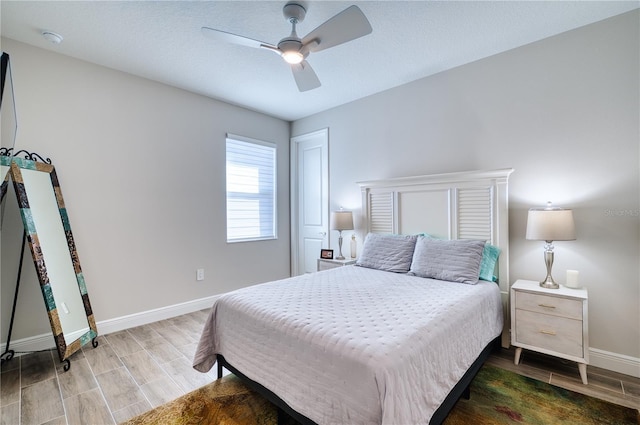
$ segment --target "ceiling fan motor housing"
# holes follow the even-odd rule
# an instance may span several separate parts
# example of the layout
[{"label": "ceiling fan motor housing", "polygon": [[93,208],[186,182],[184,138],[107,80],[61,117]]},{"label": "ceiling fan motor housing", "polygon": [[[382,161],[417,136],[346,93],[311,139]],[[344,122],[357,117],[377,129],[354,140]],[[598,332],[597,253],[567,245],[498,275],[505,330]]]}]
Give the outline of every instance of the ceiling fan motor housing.
[{"label": "ceiling fan motor housing", "polygon": [[290,37],[286,37],[281,40],[278,44],[278,49],[284,52],[291,51],[300,51],[302,44],[301,40],[298,38]]}]

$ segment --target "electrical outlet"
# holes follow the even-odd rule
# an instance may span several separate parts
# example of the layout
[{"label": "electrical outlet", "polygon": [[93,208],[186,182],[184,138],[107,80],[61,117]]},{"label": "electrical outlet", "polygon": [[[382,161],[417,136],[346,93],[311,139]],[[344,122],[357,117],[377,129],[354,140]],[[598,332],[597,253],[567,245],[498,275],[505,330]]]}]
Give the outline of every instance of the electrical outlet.
[{"label": "electrical outlet", "polygon": [[203,281],[204,279],[204,269],[200,268],[202,269],[197,269],[196,276],[197,281]]}]

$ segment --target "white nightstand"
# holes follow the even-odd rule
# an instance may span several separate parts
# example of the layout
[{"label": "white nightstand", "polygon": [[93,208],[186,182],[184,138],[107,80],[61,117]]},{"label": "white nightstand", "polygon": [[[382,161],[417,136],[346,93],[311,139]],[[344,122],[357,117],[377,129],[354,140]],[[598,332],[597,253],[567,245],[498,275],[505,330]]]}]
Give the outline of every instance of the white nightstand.
[{"label": "white nightstand", "polygon": [[588,344],[588,294],[585,288],[573,289],[562,286],[558,289],[549,289],[540,287],[539,282],[523,280],[518,280],[512,285],[510,294],[511,306],[511,344],[517,347],[514,362],[517,366],[523,348],[559,357],[577,362],[583,384],[587,384]]},{"label": "white nightstand", "polygon": [[331,259],[323,259],[321,258],[317,260],[317,270],[320,271],[354,264],[356,263],[356,259],[347,258],[343,260]]}]

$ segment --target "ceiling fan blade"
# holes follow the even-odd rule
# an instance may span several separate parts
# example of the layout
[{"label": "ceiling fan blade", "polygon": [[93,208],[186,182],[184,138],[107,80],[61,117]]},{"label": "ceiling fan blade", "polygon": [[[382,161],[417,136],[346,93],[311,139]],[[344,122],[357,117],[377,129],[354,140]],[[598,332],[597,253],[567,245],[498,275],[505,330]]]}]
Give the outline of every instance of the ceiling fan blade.
[{"label": "ceiling fan blade", "polygon": [[219,30],[207,27],[202,27],[201,30],[203,35],[211,39],[244,46],[258,48],[265,48],[279,52],[276,46],[261,41]]},{"label": "ceiling fan blade", "polygon": [[302,39],[303,46],[308,46],[308,50],[312,52],[320,51],[358,38],[366,35],[372,32],[372,27],[363,12],[356,5],[352,5],[328,20],[312,31]]},{"label": "ceiling fan blade", "polygon": [[317,88],[321,86],[321,84],[317,76],[314,71],[306,60],[304,60],[300,63],[291,65],[292,72],[299,90],[299,91],[303,92]]}]

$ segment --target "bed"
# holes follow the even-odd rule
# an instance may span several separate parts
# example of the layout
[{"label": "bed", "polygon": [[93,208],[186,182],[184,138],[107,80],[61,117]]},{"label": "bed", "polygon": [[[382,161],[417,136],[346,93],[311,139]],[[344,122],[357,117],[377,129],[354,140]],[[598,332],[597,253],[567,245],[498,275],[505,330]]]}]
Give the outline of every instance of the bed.
[{"label": "bed", "polygon": [[[361,182],[363,220],[368,235],[357,264],[244,288],[221,296],[213,305],[194,358],[194,368],[206,373],[217,361],[219,375],[223,366],[236,374],[300,423],[343,424],[441,423],[472,380],[496,342],[509,340],[506,320],[508,296],[508,225],[507,184],[511,169],[502,169]],[[487,246],[499,247],[502,252],[485,280],[478,280],[478,270],[487,253]],[[469,274],[477,265],[475,279]]]}]

